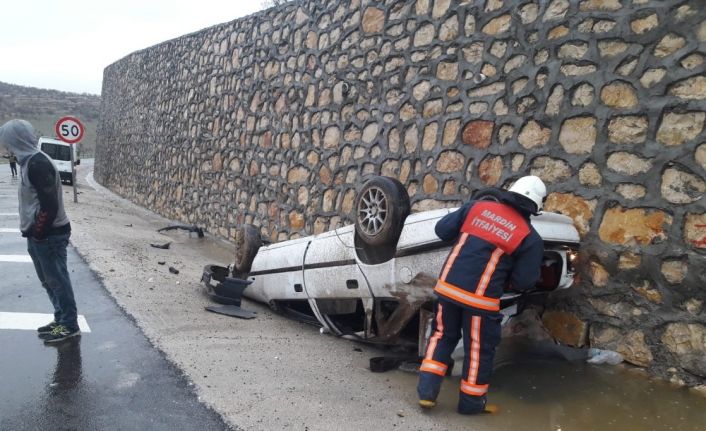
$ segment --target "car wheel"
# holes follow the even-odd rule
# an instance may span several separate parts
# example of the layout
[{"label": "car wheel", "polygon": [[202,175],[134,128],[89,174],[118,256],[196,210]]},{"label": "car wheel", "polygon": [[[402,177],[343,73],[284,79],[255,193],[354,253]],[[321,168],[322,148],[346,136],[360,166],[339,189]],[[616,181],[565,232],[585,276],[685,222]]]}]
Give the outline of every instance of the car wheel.
[{"label": "car wheel", "polygon": [[262,243],[259,231],[256,227],[250,224],[245,224],[236,231],[235,242],[235,258],[233,271],[234,275],[241,275],[250,272],[252,263]]},{"label": "car wheel", "polygon": [[409,197],[405,188],[398,180],[389,177],[377,176],[366,182],[356,198],[356,214],[355,225],[356,233],[363,242],[370,246],[396,245],[404,222],[410,211]]}]

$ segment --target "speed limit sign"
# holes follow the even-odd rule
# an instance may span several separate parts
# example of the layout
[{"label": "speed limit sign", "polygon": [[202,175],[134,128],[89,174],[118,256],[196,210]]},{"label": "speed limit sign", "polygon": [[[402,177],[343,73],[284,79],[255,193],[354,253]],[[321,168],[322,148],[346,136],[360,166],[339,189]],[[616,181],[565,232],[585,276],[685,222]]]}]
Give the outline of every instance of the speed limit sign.
[{"label": "speed limit sign", "polygon": [[79,142],[82,138],[84,133],[84,126],[76,117],[67,116],[59,119],[55,126],[55,131],[60,140],[72,144]]}]

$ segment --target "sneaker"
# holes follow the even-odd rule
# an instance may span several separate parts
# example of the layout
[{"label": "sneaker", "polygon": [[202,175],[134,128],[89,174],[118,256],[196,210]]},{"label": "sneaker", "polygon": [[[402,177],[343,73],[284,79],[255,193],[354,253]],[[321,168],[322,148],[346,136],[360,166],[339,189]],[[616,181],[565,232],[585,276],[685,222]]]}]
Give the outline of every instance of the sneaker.
[{"label": "sneaker", "polygon": [[60,342],[69,338],[77,336],[80,336],[80,330],[78,329],[72,331],[62,325],[57,325],[52,331],[52,332],[42,337],[44,340],[44,342],[48,344]]},{"label": "sneaker", "polygon": [[431,409],[435,407],[436,405],[436,401],[432,400],[419,400],[419,404],[421,408],[426,409]]},{"label": "sneaker", "polygon": [[50,334],[53,330],[59,324],[55,321],[53,321],[48,324],[37,328],[38,335]]}]

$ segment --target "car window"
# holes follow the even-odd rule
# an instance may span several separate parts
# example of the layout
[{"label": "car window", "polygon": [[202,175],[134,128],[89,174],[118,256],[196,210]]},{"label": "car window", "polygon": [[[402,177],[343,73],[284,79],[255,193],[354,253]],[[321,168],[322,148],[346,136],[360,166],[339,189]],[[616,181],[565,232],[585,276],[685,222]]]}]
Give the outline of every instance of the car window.
[{"label": "car window", "polygon": [[55,160],[66,161],[70,161],[71,159],[70,146],[51,144],[53,143],[43,143],[41,149],[44,152],[51,158]]}]

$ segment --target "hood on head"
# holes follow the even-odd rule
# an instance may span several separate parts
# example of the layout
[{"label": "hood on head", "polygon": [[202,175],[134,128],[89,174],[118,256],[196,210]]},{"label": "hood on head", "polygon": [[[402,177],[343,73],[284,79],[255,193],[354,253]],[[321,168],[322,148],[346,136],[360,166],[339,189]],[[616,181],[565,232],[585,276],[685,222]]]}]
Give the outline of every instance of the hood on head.
[{"label": "hood on head", "polygon": [[38,145],[38,140],[33,126],[28,122],[24,120],[15,119],[9,121],[0,127],[0,144],[3,145],[18,158],[21,165],[32,155],[39,152]]}]

